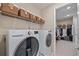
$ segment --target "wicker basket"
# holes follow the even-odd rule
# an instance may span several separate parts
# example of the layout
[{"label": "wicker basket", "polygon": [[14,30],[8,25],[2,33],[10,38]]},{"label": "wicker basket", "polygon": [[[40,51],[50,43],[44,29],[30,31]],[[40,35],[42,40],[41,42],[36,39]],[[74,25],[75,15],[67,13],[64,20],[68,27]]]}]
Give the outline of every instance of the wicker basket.
[{"label": "wicker basket", "polygon": [[22,9],[19,9],[18,14],[18,16],[20,16],[26,19],[29,19],[29,12],[26,11]]},{"label": "wicker basket", "polygon": [[2,3],[1,6],[1,11],[7,13],[8,14],[17,15],[18,17],[18,11],[19,9],[14,5],[10,3]]}]

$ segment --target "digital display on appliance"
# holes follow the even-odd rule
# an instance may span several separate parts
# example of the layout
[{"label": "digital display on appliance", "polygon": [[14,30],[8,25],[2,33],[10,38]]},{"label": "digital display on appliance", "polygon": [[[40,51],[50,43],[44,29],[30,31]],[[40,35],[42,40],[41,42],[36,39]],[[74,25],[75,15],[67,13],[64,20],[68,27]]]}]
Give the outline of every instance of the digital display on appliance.
[{"label": "digital display on appliance", "polygon": [[34,31],[34,34],[38,34],[38,31]]}]

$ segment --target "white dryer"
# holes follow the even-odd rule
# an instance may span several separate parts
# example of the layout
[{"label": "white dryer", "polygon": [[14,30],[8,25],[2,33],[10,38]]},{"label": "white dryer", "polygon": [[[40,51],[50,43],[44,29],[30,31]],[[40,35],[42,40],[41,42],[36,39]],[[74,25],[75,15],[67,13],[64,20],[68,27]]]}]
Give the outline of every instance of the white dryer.
[{"label": "white dryer", "polygon": [[40,55],[45,56],[51,56],[53,52],[52,51],[52,32],[47,30],[40,30],[40,36],[39,34],[40,38],[40,41],[39,39],[40,45]]},{"label": "white dryer", "polygon": [[38,31],[36,30],[9,30],[8,35],[6,41],[6,55],[9,56],[34,56],[39,55],[39,38]]}]

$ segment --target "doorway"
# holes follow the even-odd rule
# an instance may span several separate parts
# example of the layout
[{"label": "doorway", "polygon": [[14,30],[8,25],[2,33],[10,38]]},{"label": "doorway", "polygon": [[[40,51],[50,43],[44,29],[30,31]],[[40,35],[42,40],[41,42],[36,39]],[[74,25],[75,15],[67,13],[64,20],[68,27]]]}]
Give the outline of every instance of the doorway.
[{"label": "doorway", "polygon": [[58,56],[73,56],[77,55],[77,49],[74,47],[76,47],[77,35],[77,18],[76,20],[77,12],[76,14],[77,10],[77,4],[75,3],[71,3],[67,4],[64,6],[56,9],[56,51],[55,55]]}]

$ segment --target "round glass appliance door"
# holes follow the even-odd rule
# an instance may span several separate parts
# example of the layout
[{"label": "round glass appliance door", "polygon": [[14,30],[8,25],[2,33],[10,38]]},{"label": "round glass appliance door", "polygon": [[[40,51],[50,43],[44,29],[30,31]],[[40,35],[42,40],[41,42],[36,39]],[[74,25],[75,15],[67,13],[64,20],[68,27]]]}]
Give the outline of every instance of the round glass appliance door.
[{"label": "round glass appliance door", "polygon": [[46,46],[49,47],[51,46],[52,41],[52,37],[51,33],[49,33],[46,38]]},{"label": "round glass appliance door", "polygon": [[39,44],[38,40],[34,37],[31,37],[27,38],[23,41],[20,43],[15,52],[14,56],[36,56],[38,52],[39,48]]}]

